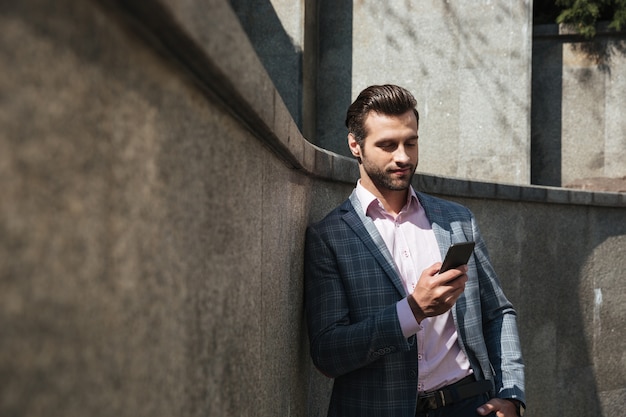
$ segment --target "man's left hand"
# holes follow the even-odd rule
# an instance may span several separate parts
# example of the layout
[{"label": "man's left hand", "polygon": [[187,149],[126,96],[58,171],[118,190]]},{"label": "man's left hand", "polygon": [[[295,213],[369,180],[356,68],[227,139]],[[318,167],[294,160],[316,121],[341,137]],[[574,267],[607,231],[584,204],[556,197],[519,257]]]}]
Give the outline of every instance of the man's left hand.
[{"label": "man's left hand", "polygon": [[497,398],[493,398],[483,405],[477,409],[478,414],[483,415],[487,415],[490,413],[495,412],[496,417],[517,417],[517,411],[515,405],[510,401],[503,399]]}]

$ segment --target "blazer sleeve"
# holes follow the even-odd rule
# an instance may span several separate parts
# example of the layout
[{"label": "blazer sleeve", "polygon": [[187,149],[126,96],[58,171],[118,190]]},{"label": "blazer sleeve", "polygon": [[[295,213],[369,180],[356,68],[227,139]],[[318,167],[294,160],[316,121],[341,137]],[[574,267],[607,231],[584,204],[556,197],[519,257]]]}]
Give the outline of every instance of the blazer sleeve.
[{"label": "blazer sleeve", "polygon": [[[349,230],[336,226],[316,227],[312,226],[307,229],[305,247],[305,304],[312,360],[317,368],[326,375],[334,378],[369,365],[387,356],[411,350],[411,346],[402,333],[396,310],[396,304],[401,298],[388,279],[378,275],[384,275],[379,268],[371,268],[372,256],[357,245]],[[368,285],[363,284],[368,280]]]},{"label": "blazer sleeve", "polygon": [[515,398],[525,402],[524,389],[524,368],[517,326],[517,314],[513,306],[506,297],[496,273],[492,266],[487,249],[479,230],[475,218],[471,216],[472,231],[477,244],[475,250],[477,272],[480,282],[480,294],[482,315],[483,335],[487,349],[489,360],[494,372],[494,380],[496,395],[501,398]]}]

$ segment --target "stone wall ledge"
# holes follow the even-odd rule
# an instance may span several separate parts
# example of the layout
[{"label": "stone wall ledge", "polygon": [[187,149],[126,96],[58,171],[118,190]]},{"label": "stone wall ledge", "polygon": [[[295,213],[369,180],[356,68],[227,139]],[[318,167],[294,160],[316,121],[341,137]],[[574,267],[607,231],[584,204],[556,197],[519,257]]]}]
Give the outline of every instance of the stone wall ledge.
[{"label": "stone wall ledge", "polygon": [[436,194],[471,198],[507,200],[512,201],[595,206],[620,207],[626,207],[626,193],[621,193],[579,190],[557,187],[526,185],[516,185],[475,181],[437,176],[425,174],[418,174],[413,182],[415,188],[425,192]]},{"label": "stone wall ledge", "polygon": [[[358,166],[356,161],[313,145],[303,137],[264,68],[227,0],[204,0],[201,8],[200,0],[183,2],[172,0],[156,0],[152,2],[133,0],[111,2],[101,1],[107,7],[114,7],[130,18],[140,35],[178,63],[187,74],[191,75],[205,93],[223,104],[225,109],[243,122],[251,132],[289,166],[308,175],[332,181],[354,183],[358,177]],[[554,187],[510,185],[441,177],[423,173],[416,176],[413,182],[416,189],[434,194],[473,198],[597,206],[626,207],[626,193],[616,193],[576,190]],[[211,32],[205,29],[213,26]]]},{"label": "stone wall ledge", "polygon": [[[565,24],[555,24],[545,24],[533,26],[533,38],[558,38],[568,42],[577,41],[589,42],[595,39],[589,39],[580,34],[573,25]],[[626,38],[626,30],[619,30],[609,27],[610,22],[606,21],[597,22],[596,29],[596,33],[595,38],[604,38],[606,37],[618,39],[622,38]]]}]

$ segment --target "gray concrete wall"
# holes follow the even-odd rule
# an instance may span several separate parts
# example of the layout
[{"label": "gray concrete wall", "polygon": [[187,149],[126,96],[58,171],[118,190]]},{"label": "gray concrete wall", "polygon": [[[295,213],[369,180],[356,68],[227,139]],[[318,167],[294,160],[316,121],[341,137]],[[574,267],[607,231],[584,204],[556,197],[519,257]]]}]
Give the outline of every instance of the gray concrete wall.
[{"label": "gray concrete wall", "polygon": [[536,27],[533,48],[533,88],[532,133],[533,183],[558,186],[575,183],[582,179],[598,177],[617,178],[626,177],[626,123],[622,113],[626,103],[626,37],[623,32],[608,31],[605,24],[600,26],[596,39],[588,41],[558,25],[545,25]]},{"label": "gray concrete wall", "polygon": [[420,171],[430,174],[522,184],[530,184],[530,132],[531,2],[494,1],[490,2],[401,2],[312,0],[304,8],[301,1],[267,0],[230,0],[244,27],[288,108],[308,139],[326,149],[348,157],[344,119],[345,109],[361,90],[371,84],[394,83],[407,87],[415,94],[423,123],[420,127],[424,149],[440,157],[422,163]]},{"label": "gray concrete wall", "polygon": [[[487,2],[457,1],[386,2],[367,0],[352,3],[351,16],[344,16],[344,25],[352,29],[347,33],[333,30],[339,17],[329,10],[331,17],[320,15],[320,54],[322,62],[318,87],[318,107],[333,106],[333,102],[350,103],[362,89],[372,84],[395,83],[406,87],[415,94],[420,112],[420,147],[428,154],[438,156],[422,161],[419,170],[424,173],[472,179],[523,184],[530,184],[530,113],[531,25],[532,11],[531,2],[491,1]],[[314,140],[326,148],[348,156],[345,146],[346,136],[343,120],[344,114],[334,110],[324,113],[318,109],[318,136]],[[326,76],[327,68],[339,72],[344,66],[351,70],[348,76]],[[322,43],[326,38],[329,47]]]},{"label": "gray concrete wall", "polygon": [[[180,65],[174,54],[183,51],[156,39],[162,35],[188,39],[184,51],[195,56],[208,78],[217,65],[233,78],[212,77],[212,83],[228,84],[231,100],[238,92],[269,107],[256,109],[287,142],[289,128],[302,150],[303,142],[282,104],[273,104],[278,95],[268,80],[264,90],[262,69],[228,4],[220,1],[193,3],[189,9],[179,4],[151,3],[146,13],[141,2],[126,2],[128,12],[102,1],[51,1],[2,2],[0,20],[0,251],[0,416],[273,416],[306,413],[309,365],[302,327],[301,253],[307,217],[309,180],[284,162],[216,94],[216,90],[194,76],[191,64]],[[145,29],[127,16],[140,15]],[[235,48],[240,52],[230,60],[228,51]]]},{"label": "gray concrete wall", "polygon": [[[122,1],[30,0],[0,5],[0,277],[0,416],[323,416],[331,382],[311,368],[303,322],[302,289],[302,255],[304,227],[347,197],[358,174],[355,162],[313,146],[303,138],[228,2]],[[522,341],[527,365],[529,407],[539,415],[618,415],[626,402],[625,323],[626,195],[464,181],[421,174],[413,184],[419,189],[463,202],[476,212],[506,290],[519,309]],[[430,151],[422,149],[422,161],[435,158]]]}]

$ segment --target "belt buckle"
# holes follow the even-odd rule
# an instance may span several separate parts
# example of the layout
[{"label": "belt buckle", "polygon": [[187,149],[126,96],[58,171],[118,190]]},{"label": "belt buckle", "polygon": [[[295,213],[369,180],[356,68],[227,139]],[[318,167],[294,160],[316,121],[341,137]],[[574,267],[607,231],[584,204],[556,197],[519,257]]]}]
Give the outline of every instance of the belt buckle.
[{"label": "belt buckle", "polygon": [[434,396],[430,396],[426,398],[424,398],[425,402],[425,408],[428,410],[434,410],[438,408],[436,399]]},{"label": "belt buckle", "polygon": [[418,398],[418,411],[434,410],[440,407],[439,401],[436,395],[436,392],[432,392]]}]

